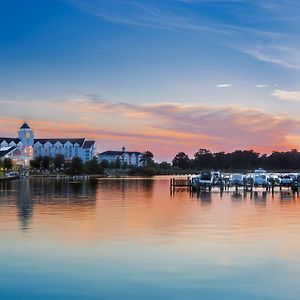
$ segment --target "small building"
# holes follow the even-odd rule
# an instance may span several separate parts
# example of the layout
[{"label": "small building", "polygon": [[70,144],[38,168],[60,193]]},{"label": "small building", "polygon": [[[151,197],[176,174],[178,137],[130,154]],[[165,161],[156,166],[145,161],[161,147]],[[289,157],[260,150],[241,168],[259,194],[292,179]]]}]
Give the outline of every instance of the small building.
[{"label": "small building", "polygon": [[134,151],[127,151],[125,147],[123,147],[121,151],[107,151],[100,153],[98,153],[96,157],[97,157],[98,162],[105,161],[109,162],[109,163],[113,162],[120,161],[121,165],[127,164],[133,166],[143,166],[142,155],[144,155],[140,152]]}]

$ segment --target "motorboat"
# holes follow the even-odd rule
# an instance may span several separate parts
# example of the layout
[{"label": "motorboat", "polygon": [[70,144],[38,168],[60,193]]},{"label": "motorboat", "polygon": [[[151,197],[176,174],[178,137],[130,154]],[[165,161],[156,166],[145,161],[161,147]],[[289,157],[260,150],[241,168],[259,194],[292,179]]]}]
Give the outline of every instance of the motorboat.
[{"label": "motorboat", "polygon": [[235,173],[237,174],[232,174],[230,177],[229,182],[231,186],[242,186],[244,183],[244,176],[243,174],[239,174]]},{"label": "motorboat", "polygon": [[212,186],[213,184],[213,174],[209,172],[203,172],[200,174],[199,181],[199,185],[202,186]]},{"label": "motorboat", "polygon": [[264,173],[255,173],[253,177],[253,182],[255,187],[267,187],[269,184],[267,179],[266,172]]},{"label": "motorboat", "polygon": [[282,174],[281,177],[281,181],[280,179],[281,186],[287,186],[287,187],[291,186],[294,180],[294,175],[292,174]]}]

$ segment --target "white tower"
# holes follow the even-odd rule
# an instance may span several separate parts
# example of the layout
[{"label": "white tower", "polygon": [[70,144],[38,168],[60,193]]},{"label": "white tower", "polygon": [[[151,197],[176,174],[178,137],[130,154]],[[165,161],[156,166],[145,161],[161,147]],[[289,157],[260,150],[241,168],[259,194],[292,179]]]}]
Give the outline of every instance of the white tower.
[{"label": "white tower", "polygon": [[18,137],[22,143],[23,145],[23,149],[25,153],[25,155],[29,157],[31,160],[33,157],[33,152],[34,138],[34,134],[32,130],[31,130],[29,126],[25,121],[24,124],[21,126],[19,131],[18,132]]}]

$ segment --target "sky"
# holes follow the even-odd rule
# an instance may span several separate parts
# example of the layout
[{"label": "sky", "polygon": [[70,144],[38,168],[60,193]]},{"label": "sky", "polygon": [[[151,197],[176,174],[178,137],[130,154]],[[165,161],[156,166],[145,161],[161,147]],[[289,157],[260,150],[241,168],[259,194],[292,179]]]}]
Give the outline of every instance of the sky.
[{"label": "sky", "polygon": [[129,150],[142,151],[151,150],[158,160],[171,160],[177,152],[182,151],[192,155],[200,148],[207,148],[213,151],[231,151],[237,149],[251,149],[267,154],[275,150],[284,151],[300,147],[300,2],[296,0],[162,0],[158,1],[150,0],[1,0],[0,8],[0,136],[16,136],[18,128],[26,120],[34,131],[37,138],[46,137],[85,137],[97,140],[98,151],[119,150],[124,146]]}]

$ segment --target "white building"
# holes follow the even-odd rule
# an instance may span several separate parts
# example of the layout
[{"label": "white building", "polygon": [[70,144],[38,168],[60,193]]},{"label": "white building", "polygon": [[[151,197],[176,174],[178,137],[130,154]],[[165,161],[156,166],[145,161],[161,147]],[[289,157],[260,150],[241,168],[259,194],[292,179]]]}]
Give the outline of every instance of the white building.
[{"label": "white building", "polygon": [[38,157],[49,156],[53,158],[57,155],[60,154],[64,156],[66,160],[70,160],[74,157],[79,157],[85,162],[92,159],[95,155],[96,147],[95,141],[87,140],[84,138],[67,138],[35,139],[34,133],[26,122],[20,128],[18,132],[18,138],[8,138],[0,137],[0,148],[7,147],[14,147],[22,152],[22,156],[31,159]]},{"label": "white building", "polygon": [[9,146],[5,147],[0,147],[0,160],[4,160],[7,158],[11,159],[15,165],[24,166],[26,167],[29,166],[29,157],[25,155],[24,151],[15,146]]},{"label": "white building", "polygon": [[107,151],[100,153],[97,154],[97,156],[98,162],[105,161],[109,162],[109,163],[118,161],[119,160],[122,165],[126,163],[126,164],[134,166],[143,166],[142,158],[143,154],[141,152],[131,151],[127,151],[125,147],[123,147],[121,151]]}]

